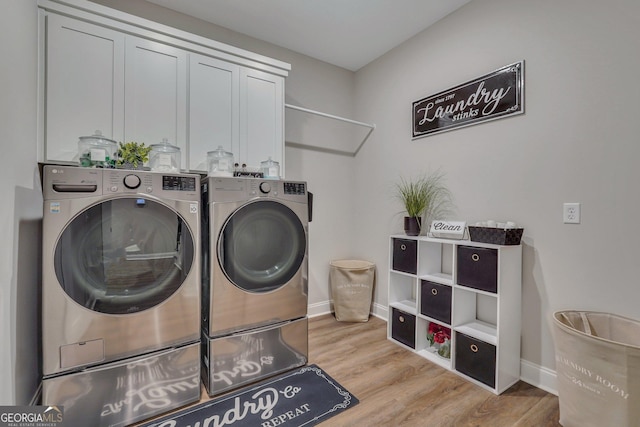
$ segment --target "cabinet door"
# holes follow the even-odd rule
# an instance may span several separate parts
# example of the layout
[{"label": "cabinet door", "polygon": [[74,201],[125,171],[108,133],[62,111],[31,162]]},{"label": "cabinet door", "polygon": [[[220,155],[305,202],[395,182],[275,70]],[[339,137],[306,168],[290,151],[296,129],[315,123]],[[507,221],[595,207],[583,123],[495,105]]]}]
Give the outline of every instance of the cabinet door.
[{"label": "cabinet door", "polygon": [[106,138],[121,141],[123,136],[124,110],[124,35],[105,28],[53,14],[47,14],[46,67],[45,76],[46,86],[44,148],[43,161],[77,161],[78,137],[91,135],[99,129]]},{"label": "cabinet door", "polygon": [[240,75],[240,148],[239,157],[240,163],[245,163],[250,167],[259,167],[261,162],[269,158],[280,163],[281,172],[284,176],[284,158],[283,153],[284,139],[283,135],[284,119],[284,78],[252,69],[242,68]]},{"label": "cabinet door", "polygon": [[[160,143],[166,137],[170,144],[178,145],[182,151],[186,151],[186,118],[187,56],[186,52],[163,44],[127,35],[126,42],[125,82],[126,86],[125,101],[125,111],[126,117],[124,138],[126,142],[133,141],[148,145]],[[181,156],[184,170],[186,163],[185,156]]]},{"label": "cabinet door", "polygon": [[239,162],[239,75],[240,69],[237,65],[196,54],[190,54],[189,85],[189,136],[188,159],[187,167],[191,170],[208,172],[207,159],[207,152],[212,151],[221,146],[227,151],[233,153],[235,160]]}]

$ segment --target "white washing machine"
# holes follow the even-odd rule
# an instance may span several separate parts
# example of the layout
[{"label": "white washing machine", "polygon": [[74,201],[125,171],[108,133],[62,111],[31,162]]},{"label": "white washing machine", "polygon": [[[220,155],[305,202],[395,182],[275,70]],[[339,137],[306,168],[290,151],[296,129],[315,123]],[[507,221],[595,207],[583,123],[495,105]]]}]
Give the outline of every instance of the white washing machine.
[{"label": "white washing machine", "polygon": [[203,284],[202,321],[203,381],[212,396],[305,364],[308,356],[307,326],[308,282],[308,248],[309,196],[305,182],[237,177],[208,177],[202,180],[203,214]]},{"label": "white washing machine", "polygon": [[48,165],[43,168],[44,213],[43,224],[42,342],[43,385],[42,405],[63,405],[65,421],[71,425],[114,426],[126,425],[170,410],[198,400],[200,396],[200,192],[200,175],[56,166]]}]

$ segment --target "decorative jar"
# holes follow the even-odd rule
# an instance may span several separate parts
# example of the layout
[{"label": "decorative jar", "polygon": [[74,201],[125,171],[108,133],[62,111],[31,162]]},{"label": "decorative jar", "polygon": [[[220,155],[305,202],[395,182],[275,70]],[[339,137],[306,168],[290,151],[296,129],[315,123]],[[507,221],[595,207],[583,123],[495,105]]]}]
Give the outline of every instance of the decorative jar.
[{"label": "decorative jar", "polygon": [[117,155],[118,146],[116,142],[110,139],[105,138],[100,130],[96,130],[93,136],[83,136],[79,137],[78,146],[78,161],[81,166],[86,167],[113,168]]},{"label": "decorative jar", "polygon": [[181,158],[180,148],[176,146],[169,144],[168,139],[165,137],[161,143],[151,145],[151,151],[149,157],[149,165],[152,171],[169,172],[180,172]]}]

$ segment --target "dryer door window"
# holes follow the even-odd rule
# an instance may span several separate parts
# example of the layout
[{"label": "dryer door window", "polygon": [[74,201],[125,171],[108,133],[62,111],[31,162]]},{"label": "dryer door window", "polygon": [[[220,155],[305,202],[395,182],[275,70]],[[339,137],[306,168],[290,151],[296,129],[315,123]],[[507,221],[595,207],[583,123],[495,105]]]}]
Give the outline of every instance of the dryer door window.
[{"label": "dryer door window", "polygon": [[135,313],[155,306],[168,299],[184,282],[194,261],[194,241],[191,231],[181,217],[172,209],[155,201],[142,198],[118,198],[97,204],[81,212],[65,228],[56,245],[54,262],[56,275],[65,292],[79,304],[94,311],[113,314]]},{"label": "dryer door window", "polygon": [[299,270],[305,256],[307,243],[305,230],[298,216],[288,207],[280,203],[272,201],[257,201],[243,206],[231,214],[223,226],[218,243],[218,259],[222,269],[229,280],[242,290],[259,293],[272,291],[285,285]]}]

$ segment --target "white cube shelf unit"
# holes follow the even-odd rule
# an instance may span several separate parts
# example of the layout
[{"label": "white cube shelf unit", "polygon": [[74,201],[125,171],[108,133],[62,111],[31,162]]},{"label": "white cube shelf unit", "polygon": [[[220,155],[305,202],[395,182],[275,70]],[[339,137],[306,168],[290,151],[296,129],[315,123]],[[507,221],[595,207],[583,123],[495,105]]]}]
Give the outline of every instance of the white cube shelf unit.
[{"label": "white cube shelf unit", "polygon": [[[520,364],[522,245],[499,245],[462,240],[451,240],[421,236],[392,235],[390,239],[390,262],[388,296],[389,306],[388,339],[496,394],[502,393],[520,379]],[[427,338],[428,328],[432,322],[450,329],[450,358],[444,358],[435,352]]]}]

